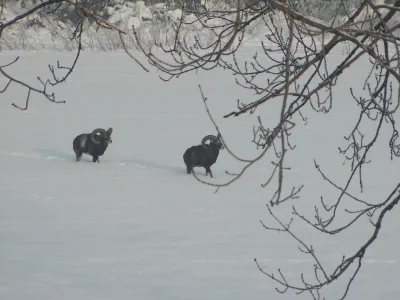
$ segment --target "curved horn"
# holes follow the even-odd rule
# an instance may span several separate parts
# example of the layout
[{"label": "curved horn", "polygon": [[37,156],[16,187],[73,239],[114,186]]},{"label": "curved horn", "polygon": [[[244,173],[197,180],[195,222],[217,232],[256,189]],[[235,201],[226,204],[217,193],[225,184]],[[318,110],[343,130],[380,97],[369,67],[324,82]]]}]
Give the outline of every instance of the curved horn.
[{"label": "curved horn", "polygon": [[218,141],[218,137],[217,137],[213,135],[208,135],[206,136],[202,139],[201,144],[204,146],[207,140],[214,140],[212,141],[216,142]]},{"label": "curved horn", "polygon": [[91,139],[94,143],[98,144],[101,142],[97,140],[96,139],[96,134],[99,133],[103,136],[106,136],[106,132],[107,133],[104,129],[100,128],[98,128],[94,130],[93,131],[91,134]]},{"label": "curved horn", "polygon": [[107,131],[106,134],[109,138],[110,137],[113,131],[113,128],[110,127]]}]

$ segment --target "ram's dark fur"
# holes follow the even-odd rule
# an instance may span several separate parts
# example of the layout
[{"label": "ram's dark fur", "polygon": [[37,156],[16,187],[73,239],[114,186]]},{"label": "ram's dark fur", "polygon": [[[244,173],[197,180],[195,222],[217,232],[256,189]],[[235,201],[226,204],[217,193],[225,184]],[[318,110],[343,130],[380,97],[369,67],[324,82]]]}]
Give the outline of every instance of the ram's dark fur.
[{"label": "ram's dark fur", "polygon": [[[219,134],[217,137],[209,135],[202,139],[202,145],[193,146],[187,149],[183,155],[183,159],[187,168],[187,174],[191,173],[194,167],[204,167],[206,171],[206,175],[209,174],[213,177],[210,167],[216,162],[219,155],[220,150],[224,149],[223,144]],[[211,144],[206,144],[205,141],[209,139]]]},{"label": "ram's dark fur", "polygon": [[[92,162],[99,162],[99,156],[102,156],[105,152],[108,146],[108,144],[112,143],[111,135],[112,131],[112,128],[110,128],[106,131],[100,128],[95,130],[91,133],[84,133],[77,136],[73,141],[73,149],[75,153],[76,157],[76,161],[80,160],[83,153],[86,154],[91,155],[93,159]],[[97,135],[98,132],[101,135]]]}]

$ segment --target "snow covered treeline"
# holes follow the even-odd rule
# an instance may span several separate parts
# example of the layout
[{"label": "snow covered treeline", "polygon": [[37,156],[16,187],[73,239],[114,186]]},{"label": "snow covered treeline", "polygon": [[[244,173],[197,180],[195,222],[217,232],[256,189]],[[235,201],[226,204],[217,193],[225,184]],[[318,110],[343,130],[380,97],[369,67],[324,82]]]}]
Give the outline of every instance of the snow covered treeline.
[{"label": "snow covered treeline", "polygon": [[[162,42],[166,44],[173,43],[174,36],[173,27],[183,15],[187,18],[196,20],[196,12],[200,11],[225,10],[229,11],[235,7],[237,1],[229,0],[188,0],[184,2],[180,0],[149,0],[143,1],[121,0],[100,0],[98,1],[79,1],[79,3],[101,18],[111,23],[125,32],[125,43],[128,48],[137,48],[133,34],[133,26],[146,49],[150,49],[154,43]],[[82,19],[81,13],[70,3],[63,1],[59,1],[48,8],[39,10],[18,21],[12,26],[2,31],[0,43],[0,50],[32,50],[49,49],[57,51],[69,51],[77,49],[77,44],[73,39],[76,27]],[[325,21],[347,15],[349,10],[362,1],[358,0],[341,1],[337,0],[298,0],[289,2],[295,9],[303,13]],[[114,51],[122,48],[123,46],[116,32],[99,27],[94,20],[87,18],[84,22],[84,33],[82,37],[82,44],[83,48],[105,51]],[[3,5],[0,16],[0,20],[3,24],[39,4],[40,0],[6,0]],[[246,0],[244,5],[261,5],[262,1]],[[182,14],[182,6],[185,10],[185,14]]]}]

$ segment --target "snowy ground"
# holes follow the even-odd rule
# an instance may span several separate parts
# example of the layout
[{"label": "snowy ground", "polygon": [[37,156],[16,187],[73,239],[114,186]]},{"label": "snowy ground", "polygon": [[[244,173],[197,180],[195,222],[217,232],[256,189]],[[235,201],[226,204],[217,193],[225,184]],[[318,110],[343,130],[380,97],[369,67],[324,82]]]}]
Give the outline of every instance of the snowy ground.
[{"label": "snowy ground", "polygon": [[[259,186],[268,178],[271,157],[255,166],[237,183],[214,194],[214,188],[201,184],[185,172],[182,156],[187,147],[199,143],[202,137],[215,131],[205,112],[198,88],[200,83],[209,99],[210,107],[228,144],[241,156],[250,157],[257,152],[250,142],[254,119],[247,117],[224,120],[221,115],[235,109],[236,99],[248,94],[234,84],[231,77],[219,70],[207,73],[190,74],[168,84],[159,80],[157,71],[145,73],[123,53],[84,53],[68,83],[55,89],[59,100],[66,100],[67,104],[52,104],[34,94],[28,111],[22,112],[12,107],[11,103],[24,104],[26,91],[16,86],[0,97],[1,136],[0,157],[0,300],[94,299],[194,300],[229,299],[310,299],[309,295],[280,294],[275,291],[276,285],[258,270],[253,260],[257,258],[268,271],[276,272],[279,267],[289,280],[297,281],[301,273],[305,272],[309,278],[313,276],[313,261],[298,251],[296,243],[284,235],[264,230],[259,221],[275,226],[265,207],[275,186],[263,189]],[[299,124],[296,137],[297,149],[287,158],[292,170],[287,177],[288,186],[306,184],[301,198],[297,203],[299,209],[312,215],[312,208],[322,194],[337,194],[321,181],[313,165],[314,157],[334,179],[342,179],[349,166],[342,166],[343,158],[337,154],[337,148],[353,124],[350,114],[348,88],[357,77],[354,72],[339,80],[333,114],[309,117],[309,125]],[[378,241],[366,254],[363,268],[355,282],[348,299],[398,299],[399,257],[400,250],[398,213],[397,208],[388,214]],[[344,254],[351,254],[370,234],[372,228],[366,219],[351,231],[331,240],[319,236],[299,222],[295,226],[308,244],[313,244],[325,264],[334,266]],[[388,195],[398,181],[399,161],[390,162],[387,141],[382,138],[378,149],[385,151],[375,152],[377,160],[369,166],[365,197],[368,201]],[[71,53],[32,52],[12,53],[1,52],[0,60],[1,65],[21,54],[21,61],[10,70],[32,84],[38,75],[45,76],[48,63],[69,62],[74,58]],[[72,141],[76,134],[110,126],[114,128],[113,141],[99,164],[93,164],[86,155],[80,163],[73,160]],[[214,174],[213,183],[228,180],[225,170],[238,171],[241,166],[224,151],[212,169]],[[337,299],[343,292],[342,282],[338,282],[325,291],[326,300]],[[276,111],[263,110],[263,117],[276,119]],[[361,64],[355,71],[367,73],[368,64]],[[291,210],[288,205],[277,209],[280,214]],[[203,169],[196,169],[199,176],[205,179]],[[1,87],[6,81],[0,77]]]}]

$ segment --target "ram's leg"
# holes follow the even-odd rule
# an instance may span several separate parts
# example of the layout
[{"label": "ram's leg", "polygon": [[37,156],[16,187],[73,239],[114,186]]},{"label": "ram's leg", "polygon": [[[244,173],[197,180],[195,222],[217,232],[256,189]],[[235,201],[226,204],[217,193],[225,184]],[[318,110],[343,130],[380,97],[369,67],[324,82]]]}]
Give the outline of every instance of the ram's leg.
[{"label": "ram's leg", "polygon": [[205,167],[206,171],[206,175],[209,173],[212,179],[213,177],[212,172],[209,166]]},{"label": "ram's leg", "polygon": [[192,166],[187,166],[187,174],[190,174],[192,172],[193,168]]},{"label": "ram's leg", "polygon": [[93,156],[93,162],[99,162],[99,160],[98,156]]},{"label": "ram's leg", "polygon": [[76,157],[76,161],[80,161],[81,158],[83,153],[77,149],[74,149],[74,150]]},{"label": "ram's leg", "polygon": [[190,174],[192,172],[193,168],[193,167],[190,162],[191,161],[185,160],[184,161],[184,162],[187,168],[187,174]]}]

